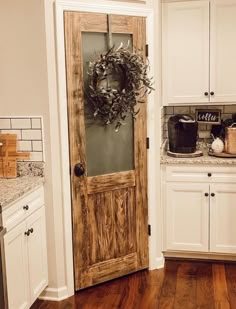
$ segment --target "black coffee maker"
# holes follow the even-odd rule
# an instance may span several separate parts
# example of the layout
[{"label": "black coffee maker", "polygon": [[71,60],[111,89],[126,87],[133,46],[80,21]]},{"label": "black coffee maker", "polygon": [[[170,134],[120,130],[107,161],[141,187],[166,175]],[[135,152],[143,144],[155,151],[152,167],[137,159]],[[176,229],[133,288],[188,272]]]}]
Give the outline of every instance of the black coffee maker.
[{"label": "black coffee maker", "polygon": [[168,129],[169,147],[169,151],[175,153],[194,153],[196,150],[197,135],[198,129],[198,123],[189,115],[183,114],[179,114],[173,116],[169,118],[168,123]]}]

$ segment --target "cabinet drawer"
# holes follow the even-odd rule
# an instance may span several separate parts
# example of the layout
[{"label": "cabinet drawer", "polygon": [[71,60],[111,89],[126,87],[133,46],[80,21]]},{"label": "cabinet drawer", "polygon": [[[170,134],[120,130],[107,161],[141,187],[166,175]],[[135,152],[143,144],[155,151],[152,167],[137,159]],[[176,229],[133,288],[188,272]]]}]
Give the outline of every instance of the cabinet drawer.
[{"label": "cabinet drawer", "polygon": [[178,165],[174,166],[166,166],[165,169],[166,181],[187,181],[215,183],[221,182],[226,183],[232,183],[236,182],[236,167],[224,167],[208,166]]},{"label": "cabinet drawer", "polygon": [[3,225],[7,230],[8,231],[10,230],[19,223],[25,219],[36,210],[41,207],[44,203],[44,193],[43,186],[42,186],[37,189],[21,198],[8,207],[6,210],[3,210],[2,217]]}]

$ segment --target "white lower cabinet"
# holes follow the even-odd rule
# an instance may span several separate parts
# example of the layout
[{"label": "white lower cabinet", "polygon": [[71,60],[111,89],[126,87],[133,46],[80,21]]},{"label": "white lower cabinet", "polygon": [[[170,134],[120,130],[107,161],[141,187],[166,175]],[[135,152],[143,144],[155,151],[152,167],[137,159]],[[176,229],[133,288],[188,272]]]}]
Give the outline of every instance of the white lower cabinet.
[{"label": "white lower cabinet", "polygon": [[20,309],[29,308],[30,304],[29,289],[28,267],[27,266],[28,262],[27,245],[27,239],[24,234],[26,230],[25,223],[24,221],[11,231],[5,235],[4,240],[5,252],[6,268],[7,280],[8,298],[9,308],[14,309],[18,308]]},{"label": "white lower cabinet", "polygon": [[[195,176],[193,169],[189,168],[189,175],[188,172],[188,167],[183,167],[178,166],[175,171],[174,167],[168,167],[164,174],[164,184],[163,188],[164,216],[164,243],[165,251],[203,252],[207,253],[236,254],[236,183],[231,181],[233,172],[236,174],[236,169],[230,167],[230,174],[231,178],[227,178],[227,168],[214,168],[212,173],[210,168],[198,168]],[[226,182],[219,183],[221,178]],[[171,181],[172,174],[175,181]],[[202,179],[205,173],[205,181]],[[176,175],[180,175],[179,179]]]},{"label": "white lower cabinet", "polygon": [[[45,222],[45,207],[39,205],[38,209],[29,215],[27,215],[27,209],[25,215],[25,219],[20,223],[15,226],[11,224],[11,229],[7,231],[4,237],[5,254],[8,297],[9,309],[28,309],[46,287],[48,283],[47,258]],[[25,202],[24,204],[19,203],[19,209],[26,206]],[[30,209],[30,202],[27,208]]]},{"label": "white lower cabinet", "polygon": [[208,199],[205,195],[206,189],[206,184],[176,183],[167,183],[166,188],[166,245],[168,249],[192,251],[208,251],[208,239],[209,235],[208,230],[209,213],[208,208]]},{"label": "white lower cabinet", "polygon": [[215,184],[211,186],[211,195],[210,202],[210,251],[214,252],[225,253],[236,253],[236,184]]}]

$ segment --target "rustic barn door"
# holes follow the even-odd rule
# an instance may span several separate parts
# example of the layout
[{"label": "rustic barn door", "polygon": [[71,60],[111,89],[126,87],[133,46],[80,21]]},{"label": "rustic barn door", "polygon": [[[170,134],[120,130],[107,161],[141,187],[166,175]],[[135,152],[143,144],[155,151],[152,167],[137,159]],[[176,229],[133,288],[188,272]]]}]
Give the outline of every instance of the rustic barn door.
[{"label": "rustic barn door", "polygon": [[[65,37],[67,88],[71,175],[73,226],[74,270],[75,278],[75,289],[77,290],[103,282],[148,267],[147,187],[146,128],[146,104],[140,104],[140,111],[135,121],[130,117],[117,133],[112,125],[102,126],[91,117],[90,105],[86,99],[87,91],[87,71],[89,62],[102,52],[107,51],[107,38],[108,26],[106,14],[98,14],[75,12],[65,12],[64,18],[65,24]],[[111,22],[113,41],[116,45],[130,41],[135,48],[145,50],[145,18],[111,15]]]}]

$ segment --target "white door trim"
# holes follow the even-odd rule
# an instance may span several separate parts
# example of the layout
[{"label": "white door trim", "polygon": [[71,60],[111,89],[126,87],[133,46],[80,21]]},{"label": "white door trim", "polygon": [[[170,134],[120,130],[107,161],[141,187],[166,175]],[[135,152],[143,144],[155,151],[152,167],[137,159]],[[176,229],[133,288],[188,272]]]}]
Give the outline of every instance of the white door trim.
[{"label": "white door trim", "polygon": [[[56,0],[55,7],[56,18],[57,52],[58,87],[59,115],[61,143],[60,151],[62,166],[62,189],[63,197],[65,246],[65,256],[67,271],[68,297],[74,294],[73,259],[73,253],[71,249],[72,237],[71,204],[70,178],[69,169],[70,164],[69,159],[68,124],[67,115],[66,75],[65,68],[64,31],[63,14],[66,10],[114,14],[136,16],[142,16],[147,18],[147,41],[149,48],[150,76],[154,76],[154,21],[153,10],[145,8],[138,4],[136,8],[130,4],[124,5],[124,3],[120,4],[108,2],[99,4],[85,3],[80,0],[76,1],[60,0]],[[148,172],[148,180],[149,186],[148,190],[149,198],[149,217],[157,216],[155,209],[158,202],[155,198],[156,192],[150,189],[151,186],[157,186],[156,180],[157,176],[153,174],[158,172],[149,166],[156,166],[157,158],[157,154],[154,147],[149,150],[148,159],[149,163]],[[155,135],[156,121],[153,111],[155,110],[154,103],[154,96],[152,93],[148,98],[148,134],[158,139]],[[163,259],[156,256],[150,258],[150,269],[159,268],[163,266]],[[149,252],[156,252],[152,247],[156,246],[155,241],[157,238],[157,230],[155,227],[149,242]]]}]

